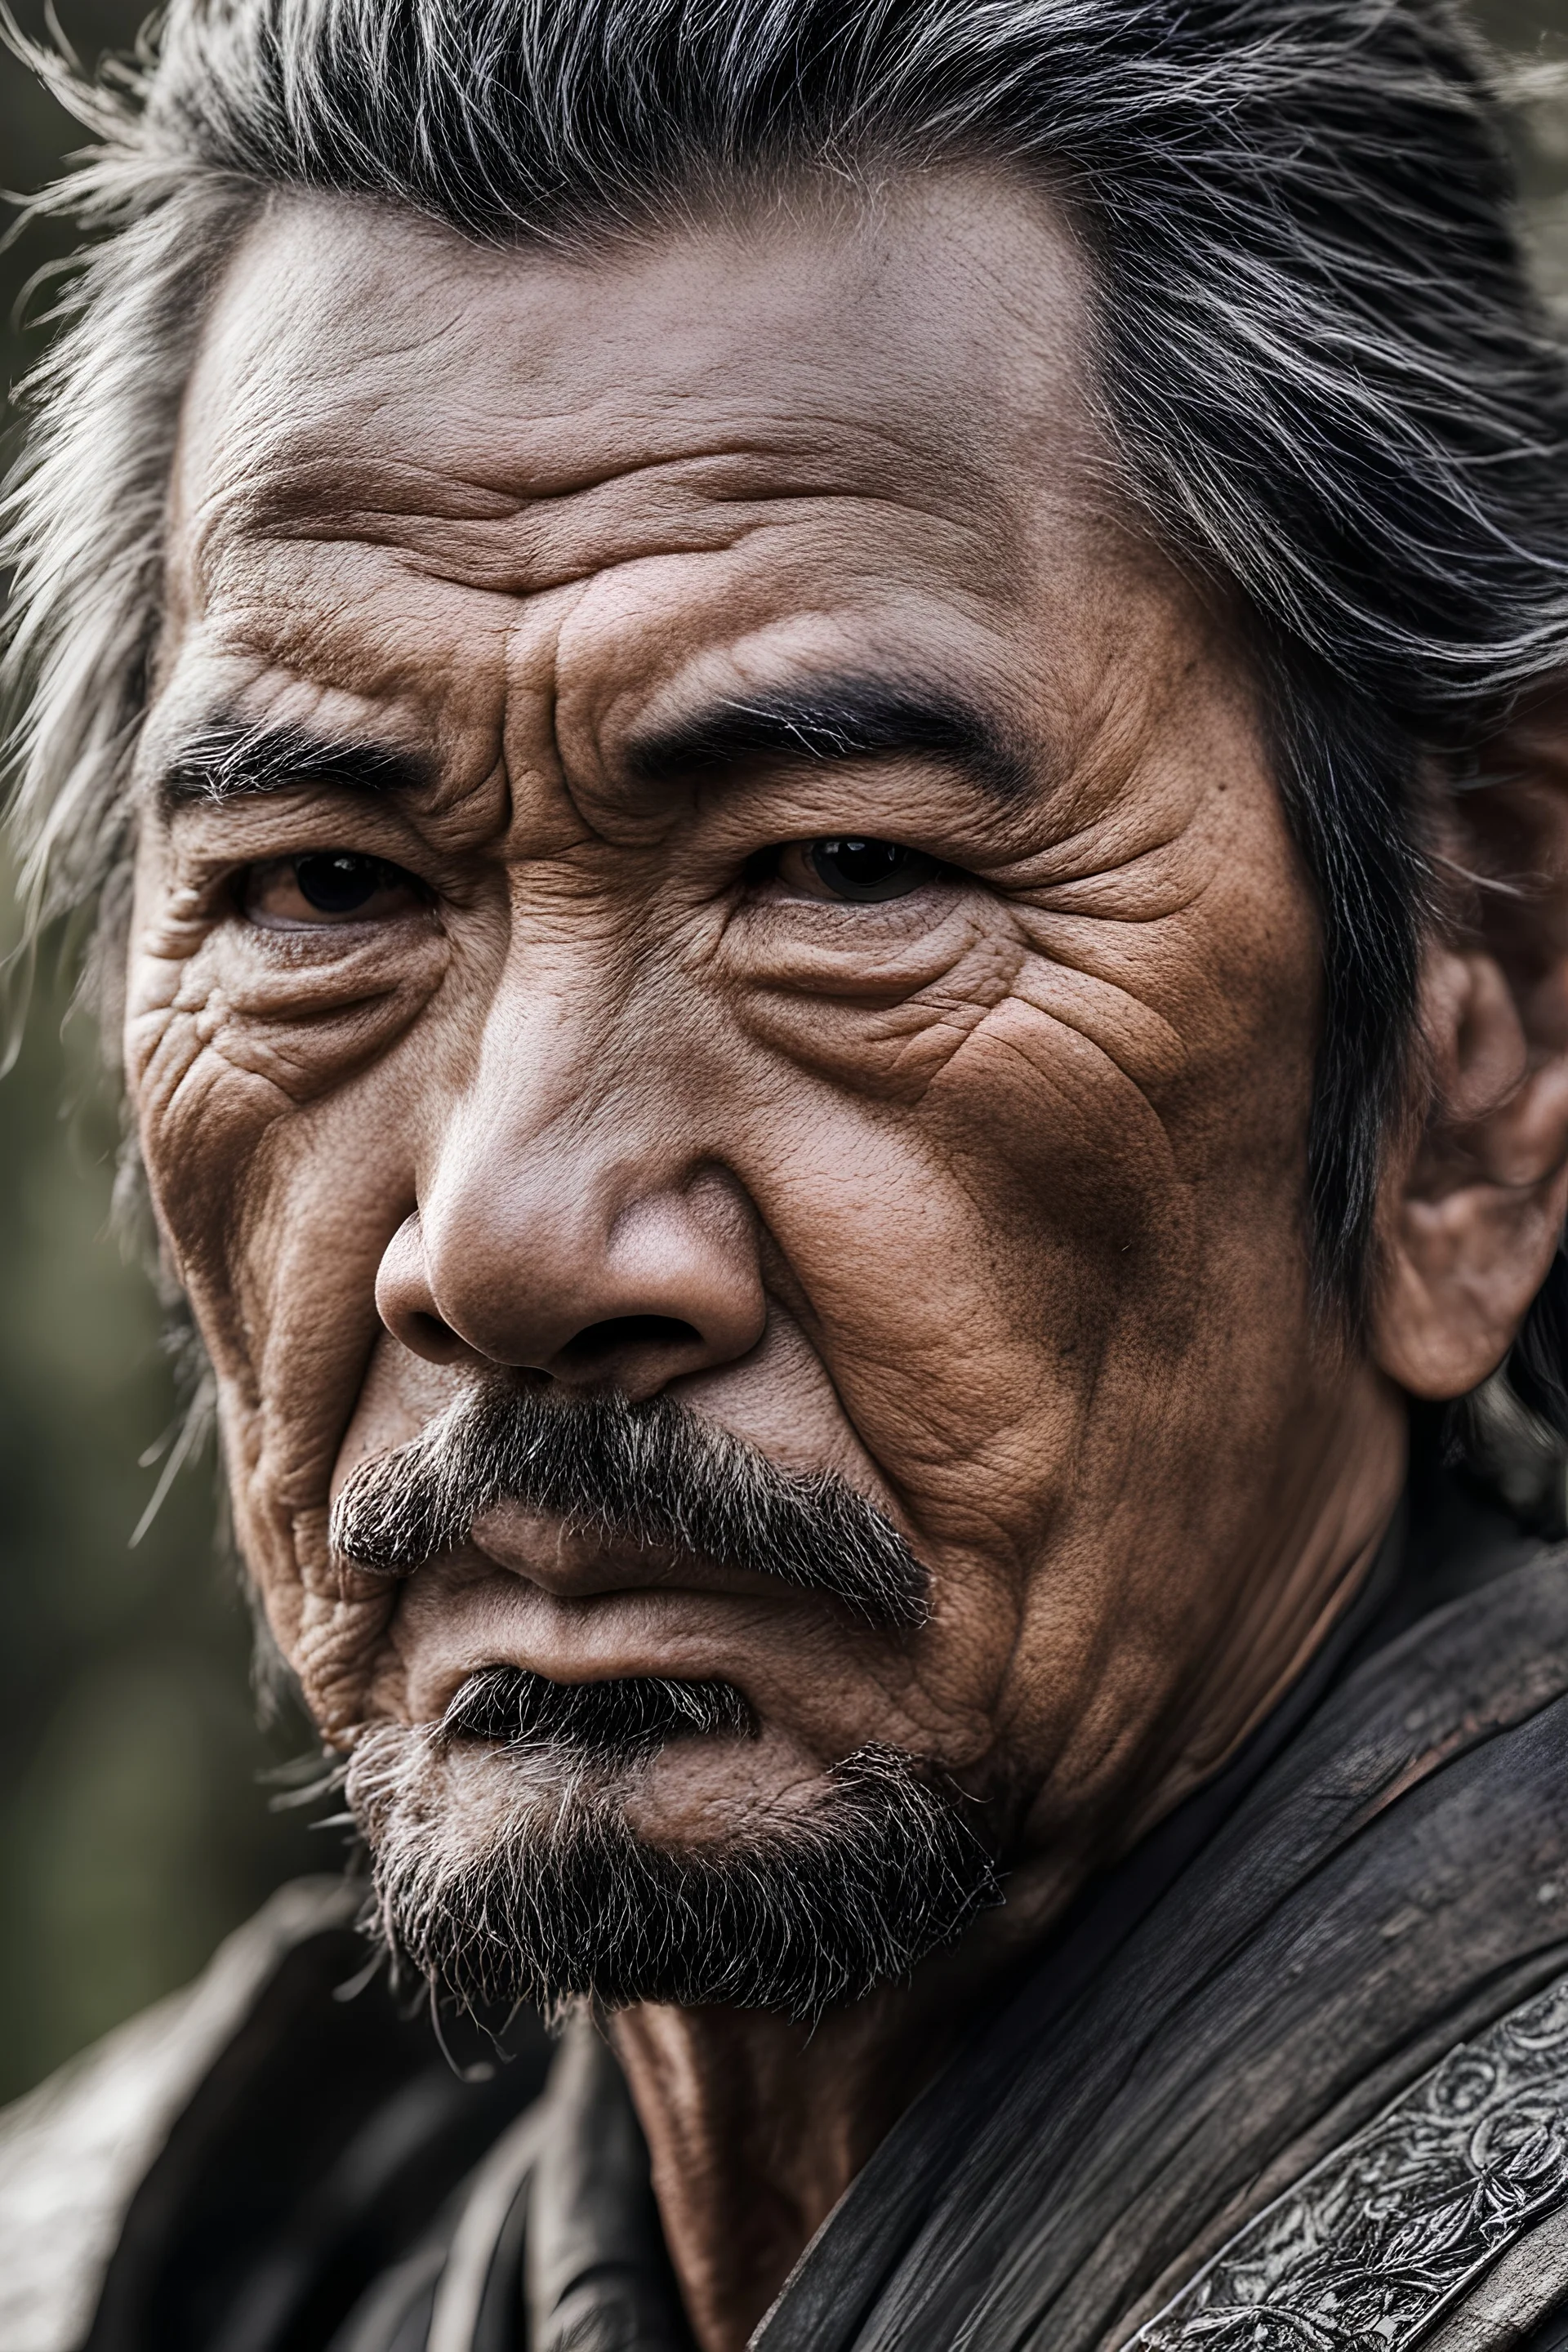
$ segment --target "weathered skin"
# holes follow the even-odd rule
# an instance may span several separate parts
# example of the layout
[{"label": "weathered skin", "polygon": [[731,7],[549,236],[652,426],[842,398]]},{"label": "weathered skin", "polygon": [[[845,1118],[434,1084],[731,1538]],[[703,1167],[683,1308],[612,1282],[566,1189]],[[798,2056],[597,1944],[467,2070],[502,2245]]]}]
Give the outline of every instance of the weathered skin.
[{"label": "weathered skin", "polygon": [[[1013,1866],[1009,1904],[900,1989],[805,2032],[756,2015],[634,2011],[617,2023],[692,2321],[710,2352],[741,2343],[805,2239],[946,2044],[1081,1879],[1210,1772],[1287,1684],[1365,1570],[1404,1478],[1404,1388],[1458,1394],[1493,1366],[1542,1274],[1563,1212],[1563,989],[1555,961],[1506,973],[1478,940],[1432,952],[1432,1065],[1453,1106],[1392,1151],[1373,1347],[1350,1350],[1312,1318],[1304,1235],[1305,1138],[1321,994],[1317,923],[1226,619],[1132,528],[1094,413],[1084,271],[1037,195],[953,173],[835,210],[817,198],[590,257],[483,253],[425,225],[332,201],[278,205],[221,286],[188,400],[174,494],[167,625],[148,730],[126,1045],[133,1097],[163,1229],[215,1359],[241,1538],[279,1636],[325,1730],[435,1717],[475,1665],[512,1660],[562,1678],[659,1672],[729,1677],[761,1719],[757,1742],[683,1742],[651,1769],[637,1820],[646,1833],[717,1842],[869,1738],[936,1756],[984,1803]],[[411,1435],[477,1364],[678,1395],[793,1465],[834,1465],[898,1519],[933,1573],[935,1617],[912,1639],[877,1635],[800,1591],[590,1544],[512,1512],[397,1591],[342,1575],[324,1541],[330,1493],[364,1454]],[[999,795],[939,755],[749,760],[648,782],[633,748],[712,705],[841,674],[947,688],[989,716],[1022,773]],[[422,756],[426,789],[373,796],[333,786],[163,810],[157,778],[215,716],[279,720]],[[956,869],[883,904],[834,902],[795,847],[757,880],[757,853],[847,832],[910,845]],[[305,901],[287,861],[327,849],[373,854],[411,875],[342,923]]]}]

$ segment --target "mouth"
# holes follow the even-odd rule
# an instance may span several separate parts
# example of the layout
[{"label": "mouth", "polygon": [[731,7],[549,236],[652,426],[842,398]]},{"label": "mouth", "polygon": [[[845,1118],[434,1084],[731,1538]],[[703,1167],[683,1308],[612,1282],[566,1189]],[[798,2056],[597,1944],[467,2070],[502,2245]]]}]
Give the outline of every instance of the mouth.
[{"label": "mouth", "polygon": [[548,1749],[624,1765],[647,1761],[676,1738],[720,1736],[756,1738],[758,1726],[742,1693],[726,1681],[638,1675],[583,1682],[558,1682],[516,1664],[490,1664],[468,1675],[442,1716],[438,1735],[445,1745],[471,1740],[515,1753]]}]

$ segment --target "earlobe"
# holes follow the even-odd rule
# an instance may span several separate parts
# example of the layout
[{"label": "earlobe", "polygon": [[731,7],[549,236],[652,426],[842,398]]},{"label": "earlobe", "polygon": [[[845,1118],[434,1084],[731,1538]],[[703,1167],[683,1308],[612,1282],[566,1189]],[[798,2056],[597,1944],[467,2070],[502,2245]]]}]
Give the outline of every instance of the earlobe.
[{"label": "earlobe", "polygon": [[1381,1370],[1409,1392],[1428,1399],[1458,1398],[1484,1380],[1500,1363],[1552,1263],[1568,1211],[1568,1039],[1553,1034],[1556,991],[1523,990],[1488,949],[1434,946],[1424,975],[1422,1021],[1429,1074],[1429,1113],[1421,1129],[1394,1159],[1385,1176],[1380,1278],[1372,1321],[1373,1354]]}]

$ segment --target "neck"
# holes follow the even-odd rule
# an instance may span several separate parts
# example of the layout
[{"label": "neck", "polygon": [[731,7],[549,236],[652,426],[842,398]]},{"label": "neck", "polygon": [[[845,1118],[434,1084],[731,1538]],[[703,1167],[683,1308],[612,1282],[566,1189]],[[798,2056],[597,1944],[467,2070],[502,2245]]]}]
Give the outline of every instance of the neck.
[{"label": "neck", "polygon": [[802,2253],[880,2141],[954,2054],[968,2030],[1000,2012],[1037,1959],[1044,1938],[1084,1881],[1083,1867],[1055,1857],[1024,1862],[1008,1874],[1006,1905],[979,1918],[954,1947],[928,1958],[909,1981],[808,2025],[756,2011],[643,2005],[615,2013],[606,2024],[647,2142],[662,2230],[700,2352],[741,2352]]},{"label": "neck", "polygon": [[740,2352],[806,2245],[881,2139],[948,2059],[989,1983],[998,1990],[1006,1968],[1002,1952],[990,1950],[981,1969],[965,1937],[962,1966],[955,1952],[927,1963],[911,1986],[897,1987],[810,2026],[752,2011],[643,2006],[610,2020],[611,2037],[648,2142],[655,2190],[666,2240],[701,2352]]}]

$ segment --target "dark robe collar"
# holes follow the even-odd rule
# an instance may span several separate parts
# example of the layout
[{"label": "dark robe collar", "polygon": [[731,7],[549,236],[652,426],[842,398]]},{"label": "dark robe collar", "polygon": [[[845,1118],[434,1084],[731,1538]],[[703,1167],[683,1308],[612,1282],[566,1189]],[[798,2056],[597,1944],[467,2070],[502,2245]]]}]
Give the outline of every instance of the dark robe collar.
[{"label": "dark robe collar", "polygon": [[1162,1834],[1092,1896],[1008,2011],[934,2084],[878,2150],[809,2249],[756,2338],[760,2352],[991,2352],[1037,2342],[1058,2352],[1123,2342],[1270,2200],[1370,2121],[1465,2038],[1483,2032],[1568,1969],[1568,1557],[1552,1549],[1499,1577],[1488,1572],[1516,1546],[1482,1548],[1468,1591],[1380,1643],[1357,1628],[1352,1655],[1287,1727],[1229,1811],[1171,1871],[1144,1874]]}]

